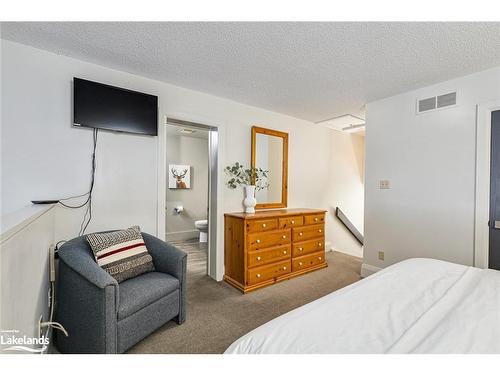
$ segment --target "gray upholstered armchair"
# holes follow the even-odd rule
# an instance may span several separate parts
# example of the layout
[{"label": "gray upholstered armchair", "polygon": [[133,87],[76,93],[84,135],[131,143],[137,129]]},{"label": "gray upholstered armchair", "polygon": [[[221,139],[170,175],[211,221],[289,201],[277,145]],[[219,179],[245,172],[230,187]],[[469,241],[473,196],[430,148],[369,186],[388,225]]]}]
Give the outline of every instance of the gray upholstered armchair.
[{"label": "gray upholstered armchair", "polygon": [[97,265],[85,237],[79,237],[65,243],[59,250],[59,268],[57,280],[56,315],[58,320],[69,333],[68,338],[57,331],[56,346],[61,353],[122,353],[160,327],[174,318],[179,325],[186,320],[186,253],[148,234],[142,233],[145,243],[152,257],[156,272],[147,273],[118,284],[115,279]]}]

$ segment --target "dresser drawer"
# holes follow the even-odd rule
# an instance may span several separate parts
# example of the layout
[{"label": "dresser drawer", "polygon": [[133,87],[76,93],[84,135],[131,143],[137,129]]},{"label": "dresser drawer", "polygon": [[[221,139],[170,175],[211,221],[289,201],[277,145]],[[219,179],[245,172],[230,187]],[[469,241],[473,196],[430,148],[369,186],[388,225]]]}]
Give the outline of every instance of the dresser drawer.
[{"label": "dresser drawer", "polygon": [[247,282],[249,285],[259,283],[265,281],[271,280],[277,277],[290,273],[291,265],[290,260],[254,268],[248,270],[248,278]]},{"label": "dresser drawer", "polygon": [[248,254],[248,261],[247,265],[249,268],[251,267],[263,265],[270,263],[274,263],[280,261],[288,259],[291,257],[291,250],[290,245],[285,245],[283,246],[278,246],[273,248],[251,251]]},{"label": "dresser drawer", "polygon": [[311,215],[305,215],[304,218],[304,225],[308,225],[324,223],[325,218],[325,214],[315,214]]},{"label": "dresser drawer", "polygon": [[290,229],[286,230],[281,230],[266,232],[250,233],[248,236],[248,241],[249,251],[287,244],[291,243],[291,234]]},{"label": "dresser drawer", "polygon": [[302,256],[319,251],[324,251],[324,237],[316,239],[303,242],[293,243],[292,255],[294,258]]},{"label": "dresser drawer", "polygon": [[279,220],[279,224],[278,224],[280,229],[286,229],[294,227],[298,227],[304,225],[304,217],[302,216],[295,216],[291,217],[281,218]]},{"label": "dresser drawer", "polygon": [[305,241],[311,239],[319,238],[323,238],[324,234],[324,224],[320,224],[318,225],[314,225],[301,227],[292,229],[293,239],[294,242]]},{"label": "dresser drawer", "polygon": [[265,219],[261,220],[251,220],[247,222],[247,228],[248,232],[257,232],[274,230],[278,229],[278,220],[276,219]]},{"label": "dresser drawer", "polygon": [[323,264],[325,261],[325,255],[323,251],[319,252],[293,259],[292,264],[292,270],[293,272],[301,270],[318,265]]}]

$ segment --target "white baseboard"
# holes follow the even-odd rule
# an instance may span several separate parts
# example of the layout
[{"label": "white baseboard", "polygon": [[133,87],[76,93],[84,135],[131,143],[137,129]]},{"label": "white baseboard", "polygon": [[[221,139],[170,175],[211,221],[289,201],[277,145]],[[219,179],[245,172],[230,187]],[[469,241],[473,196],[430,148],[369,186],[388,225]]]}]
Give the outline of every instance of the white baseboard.
[{"label": "white baseboard", "polygon": [[361,277],[365,278],[381,270],[383,268],[381,268],[371,265],[363,263],[361,269]]}]

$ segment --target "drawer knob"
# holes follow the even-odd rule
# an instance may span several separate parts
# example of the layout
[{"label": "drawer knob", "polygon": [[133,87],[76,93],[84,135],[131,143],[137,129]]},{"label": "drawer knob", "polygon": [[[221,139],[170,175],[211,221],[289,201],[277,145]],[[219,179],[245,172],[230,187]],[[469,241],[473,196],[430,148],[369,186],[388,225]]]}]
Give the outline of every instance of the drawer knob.
[{"label": "drawer knob", "polygon": [[285,267],[284,265],[283,270],[286,270],[286,266]]},{"label": "drawer knob", "polygon": [[298,249],[299,252],[302,252],[303,250],[302,246],[301,248],[300,246]]},{"label": "drawer knob", "polygon": [[257,274],[256,277],[259,278],[262,276],[259,274]]},{"label": "drawer knob", "polygon": [[291,224],[294,224],[295,223],[294,220],[291,220]]},{"label": "drawer knob", "polygon": [[286,250],[282,252],[284,253],[282,254],[285,254],[286,256],[287,252]]},{"label": "drawer knob", "polygon": [[267,225],[265,223],[261,225],[263,226],[261,227],[266,228]]},{"label": "drawer knob", "polygon": [[318,220],[317,216],[314,220],[316,223]]},{"label": "drawer knob", "polygon": [[258,238],[256,241],[256,243],[260,243],[261,242]]},{"label": "drawer knob", "polygon": [[282,238],[285,239],[286,239],[286,235],[283,235]]},{"label": "drawer knob", "polygon": [[321,247],[322,245],[321,241],[320,243],[319,241],[318,246]]},{"label": "drawer knob", "polygon": [[299,262],[299,266],[302,266],[304,264],[301,262]]},{"label": "drawer knob", "polygon": [[318,258],[321,262],[322,258],[322,257],[318,257]]},{"label": "drawer knob", "polygon": [[322,230],[320,229],[317,231],[320,233],[322,233]]},{"label": "drawer knob", "polygon": [[261,259],[261,257],[259,255],[257,258],[257,261],[260,261]]},{"label": "drawer knob", "polygon": [[299,236],[302,236],[304,234],[301,232],[300,231]]}]

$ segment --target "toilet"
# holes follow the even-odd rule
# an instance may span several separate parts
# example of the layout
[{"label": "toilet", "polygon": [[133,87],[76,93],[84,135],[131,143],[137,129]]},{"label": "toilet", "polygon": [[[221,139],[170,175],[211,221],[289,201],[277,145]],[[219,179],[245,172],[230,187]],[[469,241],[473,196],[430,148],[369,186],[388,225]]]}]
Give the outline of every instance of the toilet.
[{"label": "toilet", "polygon": [[196,229],[200,231],[199,242],[202,243],[206,243],[208,239],[208,220],[198,220],[194,222]]}]

